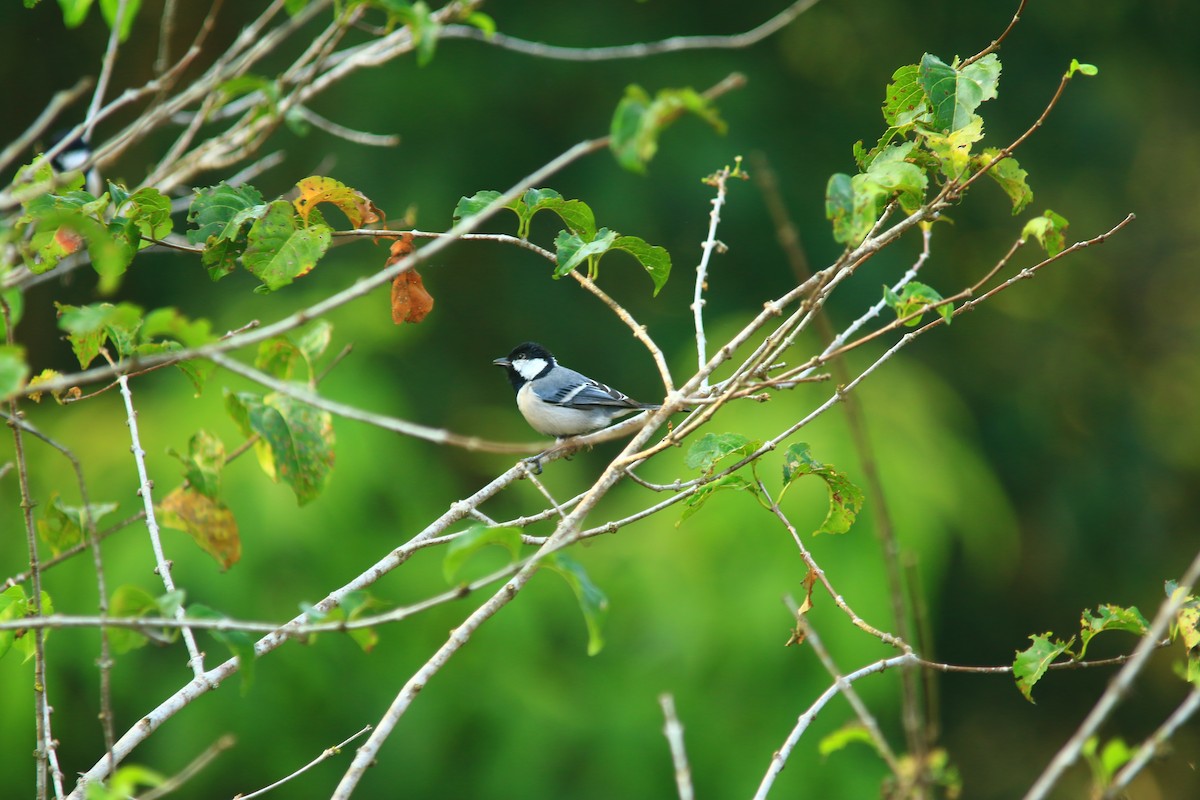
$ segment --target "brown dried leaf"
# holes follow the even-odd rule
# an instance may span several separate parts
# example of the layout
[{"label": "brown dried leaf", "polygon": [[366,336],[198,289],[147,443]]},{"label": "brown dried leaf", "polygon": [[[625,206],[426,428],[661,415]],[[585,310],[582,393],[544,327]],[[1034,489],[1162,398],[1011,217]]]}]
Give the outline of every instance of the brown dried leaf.
[{"label": "brown dried leaf", "polygon": [[433,298],[424,287],[420,275],[413,269],[396,277],[392,284],[391,301],[393,322],[397,324],[421,322],[432,309],[434,304]]}]

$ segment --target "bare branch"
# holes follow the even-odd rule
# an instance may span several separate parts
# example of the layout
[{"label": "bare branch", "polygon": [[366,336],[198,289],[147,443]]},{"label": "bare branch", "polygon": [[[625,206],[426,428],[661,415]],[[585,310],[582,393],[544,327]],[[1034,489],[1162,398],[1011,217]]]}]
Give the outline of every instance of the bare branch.
[{"label": "bare branch", "polygon": [[798,0],[775,16],[752,29],[741,34],[705,36],[678,36],[655,42],[605,47],[571,48],[532,42],[498,32],[487,34],[477,28],[465,25],[447,25],[442,30],[441,37],[472,39],[539,58],[588,62],[643,58],[664,53],[698,49],[739,49],[751,46],[777,32],[801,14],[816,4],[817,0]]},{"label": "bare branch", "polygon": [[916,656],[910,653],[875,662],[846,675],[823,692],[800,717],[781,747],[773,754],[767,770],[754,796],[754,800],[765,800],[776,779],[783,768],[799,740],[825,705],[845,687],[862,678],[883,672],[890,668],[916,662]]},{"label": "bare branch", "polygon": [[376,134],[359,131],[340,125],[320,115],[303,105],[297,105],[291,110],[294,114],[304,121],[329,134],[353,143],[365,146],[390,148],[400,145],[400,136],[395,134]]},{"label": "bare branch", "polygon": [[683,739],[684,729],[677,716],[673,696],[667,692],[658,696],[664,717],[664,735],[668,743],[675,771],[676,786],[680,800],[694,800],[695,794]]},{"label": "bare branch", "polygon": [[[145,452],[141,446],[137,422],[137,413],[133,405],[132,394],[125,374],[117,377],[126,411],[126,421],[130,432],[131,448],[137,469],[139,480],[138,494],[143,500],[146,526],[157,566],[155,570],[159,575],[167,592],[174,592],[176,588],[171,574],[172,562],[167,559],[162,547],[152,493],[153,484],[148,475],[145,462]],[[203,654],[198,647],[190,628],[183,627],[182,636],[189,654],[189,664],[195,676],[199,677],[204,673]],[[181,605],[176,610],[175,617],[181,621],[186,614]]]},{"label": "bare branch", "polygon": [[247,794],[238,793],[233,800],[249,800],[261,796],[303,774],[318,764],[332,757],[340,754],[351,742],[369,732],[373,728],[369,724],[359,731],[338,744],[324,750],[321,754],[304,766],[287,776],[265,787]]},{"label": "bare branch", "polygon": [[72,88],[57,92],[29,128],[14,140],[0,152],[0,172],[3,172],[45,132],[63,110],[91,88],[93,84],[91,77],[83,77]]}]

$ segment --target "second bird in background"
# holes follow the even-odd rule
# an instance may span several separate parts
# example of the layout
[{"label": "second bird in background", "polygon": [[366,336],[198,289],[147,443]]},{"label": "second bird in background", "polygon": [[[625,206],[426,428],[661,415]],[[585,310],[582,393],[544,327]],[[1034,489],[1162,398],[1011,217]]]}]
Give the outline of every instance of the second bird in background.
[{"label": "second bird in background", "polygon": [[660,405],[637,402],[623,393],[571,369],[559,365],[551,353],[537,343],[527,342],[519,345],[506,357],[496,359],[491,363],[504,367],[516,394],[518,408],[528,423],[540,433],[561,438],[584,434],[606,427],[621,417],[638,411],[659,409]]}]

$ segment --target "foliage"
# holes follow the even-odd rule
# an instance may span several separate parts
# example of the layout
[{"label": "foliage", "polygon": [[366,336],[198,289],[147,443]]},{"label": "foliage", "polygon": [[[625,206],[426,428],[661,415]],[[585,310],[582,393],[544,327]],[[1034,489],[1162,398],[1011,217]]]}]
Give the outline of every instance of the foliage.
[{"label": "foliage", "polygon": [[[554,48],[517,42],[471,2],[435,6],[401,0],[288,0],[245,20],[247,33],[214,53],[206,20],[194,47],[172,63],[165,43],[153,75],[121,96],[102,89],[77,127],[26,157],[42,128],[2,156],[29,159],[0,193],[0,394],[12,435],[13,514],[30,545],[28,563],[0,591],[0,656],[35,686],[37,797],[48,797],[69,774],[84,775],[73,797],[112,798],[173,785],[164,773],[126,760],[203,694],[261,706],[272,693],[330,698],[380,720],[363,746],[344,753],[339,798],[356,788],[411,705],[496,693],[512,728],[493,747],[526,740],[508,701],[575,708],[573,649],[608,669],[645,643],[657,662],[753,654],[746,713],[783,702],[760,645],[787,625],[739,618],[738,603],[775,609],[781,592],[803,590],[789,642],[816,652],[831,675],[791,732],[770,730],[776,754],[761,779],[762,797],[790,757],[829,756],[842,779],[888,797],[959,797],[966,783],[954,742],[939,747],[915,669],[975,671],[930,660],[914,563],[940,565],[955,546],[933,502],[883,486],[862,420],[851,410],[845,442],[821,429],[897,351],[1125,226],[1071,244],[1067,219],[1053,211],[1016,222],[1034,200],[1029,175],[1013,155],[1049,119],[1069,81],[1098,71],[1072,59],[1056,93],[1023,136],[985,146],[985,117],[1000,89],[998,42],[971,58],[922,57],[893,71],[884,92],[882,135],[851,150],[857,170],[824,181],[831,262],[777,290],[763,265],[740,260],[727,294],[708,293],[726,244],[716,238],[733,178],[747,178],[740,158],[702,180],[715,196],[693,288],[669,280],[680,253],[670,226],[685,226],[679,200],[654,219],[628,190],[616,200],[594,189],[594,175],[554,177],[586,202],[545,185],[568,164],[607,150],[607,170],[645,176],[676,120],[695,115],[718,134],[751,121],[718,106],[737,79],[703,90],[628,84],[601,103],[609,135],[580,143],[504,190],[481,190],[443,163],[447,195],[431,205],[449,229],[420,231],[393,191],[430,155],[406,152],[389,173],[348,181],[293,166],[280,182],[253,161],[274,136],[340,135],[360,146],[376,140],[320,117],[310,106],[323,90],[406,55],[415,67],[396,106],[407,114],[422,108],[412,88],[461,55],[447,40],[469,39],[550,56]],[[453,260],[471,248],[504,245],[592,296],[648,350],[619,381],[652,362],[662,380],[662,403],[612,430],[534,447],[500,439],[448,330],[484,340],[565,318],[602,363],[609,340],[560,289],[530,273],[488,281]],[[1166,588],[1169,623],[1109,602],[1083,612],[1078,635],[1035,634],[1008,669],[1026,700],[1049,670],[1079,666],[1099,633],[1125,631],[1147,647],[1167,635],[1184,646],[1180,677],[1200,686],[1200,607],[1191,573]],[[910,752],[896,752],[866,711],[795,756],[791,752],[830,697],[894,666],[904,671],[897,703]],[[1006,209],[989,224],[1014,240],[1008,250],[981,237],[975,261],[935,275],[945,294],[916,275],[983,175],[999,187]],[[103,738],[123,744],[63,768],[58,757],[84,749],[68,726],[51,723],[50,704],[65,712],[61,686],[83,669],[99,669]],[[1161,741],[1130,745],[1075,736],[1098,790],[1118,791]],[[820,346],[815,336],[860,270],[886,272],[882,297]],[[654,633],[630,634],[633,621],[686,606],[674,590],[692,572],[716,609]],[[313,670],[347,638],[354,655],[302,693],[273,670],[280,647]],[[835,644],[860,662],[840,673],[818,639],[836,620],[897,651],[884,659],[847,639]],[[113,55],[159,8],[100,0]],[[678,504],[677,535],[657,553],[630,529]],[[913,441],[888,447],[904,467],[892,486],[930,478]],[[877,254],[920,236],[921,255],[902,279]],[[651,299],[618,267],[598,269],[614,250],[633,258],[652,281]],[[36,326],[59,330],[78,368],[56,364]],[[59,2],[65,28],[85,30],[91,1]],[[557,123],[584,111],[582,82],[554,105]],[[150,680],[157,647],[193,671]],[[575,603],[537,594],[547,572],[564,579]],[[909,409],[917,436],[935,441],[936,412]],[[673,353],[694,337],[696,371],[682,376]],[[565,747],[573,723],[557,710],[549,748]],[[632,707],[645,683],[612,682],[617,702]],[[695,332],[662,329],[688,300]],[[484,453],[529,455],[488,476]],[[1028,239],[1045,252],[1021,268],[1011,262]],[[817,694],[811,673],[799,684],[789,664],[784,688]],[[138,122],[121,131],[108,119],[134,103]],[[103,443],[72,451],[90,439],[70,422],[84,416]],[[145,544],[154,560],[153,577],[126,552]],[[391,315],[397,338],[380,348],[377,321]],[[532,223],[544,211],[558,233],[542,242]],[[353,305],[389,285],[390,307]],[[69,166],[62,152],[87,140],[93,150]],[[741,762],[756,741],[719,742]],[[914,517],[897,536],[888,520],[895,507]],[[355,339],[376,339],[371,355],[349,357]],[[173,384],[150,375],[172,365],[188,379]],[[275,63],[286,40],[300,51],[289,67]],[[483,123],[464,134],[475,147],[490,143]],[[243,701],[217,690],[237,672]],[[619,455],[588,450],[624,434]],[[60,646],[78,626],[103,635]],[[252,449],[263,476],[234,462]],[[896,619],[866,621],[890,600]],[[608,548],[582,546],[609,534],[620,543]],[[421,738],[430,749],[444,746],[442,731]],[[192,304],[187,285],[218,301]],[[546,641],[547,664],[526,670]],[[693,550],[719,553],[704,570]],[[99,398],[112,388],[117,420]],[[554,301],[520,305],[540,290]],[[870,556],[870,524],[883,546]],[[341,753],[331,739],[318,761]],[[123,686],[145,670],[145,687]],[[640,177],[646,195],[663,188]]]}]

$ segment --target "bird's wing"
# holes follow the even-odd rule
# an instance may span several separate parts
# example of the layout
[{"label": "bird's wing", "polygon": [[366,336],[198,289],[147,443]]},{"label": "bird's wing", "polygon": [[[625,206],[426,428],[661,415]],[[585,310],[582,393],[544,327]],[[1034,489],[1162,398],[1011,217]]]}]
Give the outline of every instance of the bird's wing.
[{"label": "bird's wing", "polygon": [[562,369],[561,379],[551,384],[541,381],[536,382],[532,388],[541,399],[550,403],[573,406],[600,406],[630,408],[640,408],[641,405],[622,393],[572,370]]}]

